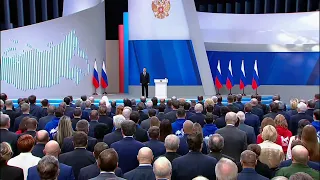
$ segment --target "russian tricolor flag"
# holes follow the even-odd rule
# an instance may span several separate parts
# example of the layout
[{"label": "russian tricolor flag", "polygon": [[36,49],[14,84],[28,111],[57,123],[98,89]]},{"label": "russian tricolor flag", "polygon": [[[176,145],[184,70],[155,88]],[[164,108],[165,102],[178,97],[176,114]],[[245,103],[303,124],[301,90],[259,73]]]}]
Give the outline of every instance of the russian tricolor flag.
[{"label": "russian tricolor flag", "polygon": [[96,89],[99,87],[99,79],[98,74],[96,60],[94,64],[93,77],[92,79],[93,85]]},{"label": "russian tricolor flag", "polygon": [[233,77],[232,70],[231,59],[229,62],[228,74],[226,82],[226,85],[227,89],[230,89],[228,90],[232,89],[233,85],[234,85],[233,82]]},{"label": "russian tricolor flag", "polygon": [[103,62],[101,76],[101,87],[103,88],[107,88],[108,86],[108,80],[106,72],[104,60]]},{"label": "russian tricolor flag", "polygon": [[215,80],[215,84],[218,89],[221,89],[223,87],[221,79],[222,79],[222,76],[220,66],[220,60],[218,60],[217,68],[216,71]]},{"label": "russian tricolor flag", "polygon": [[260,85],[259,80],[258,69],[257,60],[255,60],[253,75],[252,83],[252,87],[254,90],[258,88]]},{"label": "russian tricolor flag", "polygon": [[245,88],[246,84],[245,67],[244,69],[244,60],[242,60],[241,68],[241,72],[242,72],[240,77],[240,81],[239,86],[240,84],[240,90],[243,90]]}]

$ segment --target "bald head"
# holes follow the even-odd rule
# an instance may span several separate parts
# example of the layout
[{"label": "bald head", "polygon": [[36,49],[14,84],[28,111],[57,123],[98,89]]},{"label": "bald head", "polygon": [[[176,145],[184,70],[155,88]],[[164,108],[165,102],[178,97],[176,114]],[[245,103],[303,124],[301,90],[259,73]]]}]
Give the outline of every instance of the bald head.
[{"label": "bald head", "polygon": [[245,168],[255,168],[257,160],[257,156],[253,151],[249,150],[246,150],[242,152],[240,157],[240,161],[244,169]]},{"label": "bald head", "polygon": [[139,164],[151,164],[153,160],[153,153],[151,149],[147,147],[144,147],[139,150],[137,158],[139,162]]},{"label": "bald head", "polygon": [[56,157],[57,159],[60,153],[60,147],[58,143],[56,141],[52,140],[50,141],[45,145],[44,152],[47,155],[51,155]]},{"label": "bald head", "polygon": [[180,141],[179,137],[173,134],[169,134],[171,135],[168,135],[165,139],[164,145],[166,149],[167,152],[176,152],[179,147]]},{"label": "bald head", "polygon": [[172,167],[170,161],[165,157],[160,157],[154,162],[153,167],[153,171],[156,177],[156,179],[170,179],[172,171]]},{"label": "bald head", "polygon": [[293,163],[305,164],[306,165],[309,159],[309,156],[308,151],[304,146],[300,145],[297,145],[293,147],[292,151],[292,155]]},{"label": "bald head", "polygon": [[258,104],[258,100],[256,98],[252,98],[250,102],[251,105],[253,106],[257,106]]},{"label": "bald head", "polygon": [[36,138],[37,144],[46,144],[49,140],[49,135],[47,131],[45,130],[41,130],[36,133]]},{"label": "bald head", "polygon": [[183,130],[185,134],[192,134],[193,130],[193,122],[189,120],[186,120],[183,125]]},{"label": "bald head", "polygon": [[232,112],[228,112],[225,117],[225,120],[227,124],[231,124],[235,125],[237,121],[237,118],[236,113]]},{"label": "bald head", "polygon": [[238,169],[235,163],[232,161],[226,158],[221,158],[218,162],[215,167],[215,171],[217,179],[222,180],[235,180],[237,179],[237,175]]}]

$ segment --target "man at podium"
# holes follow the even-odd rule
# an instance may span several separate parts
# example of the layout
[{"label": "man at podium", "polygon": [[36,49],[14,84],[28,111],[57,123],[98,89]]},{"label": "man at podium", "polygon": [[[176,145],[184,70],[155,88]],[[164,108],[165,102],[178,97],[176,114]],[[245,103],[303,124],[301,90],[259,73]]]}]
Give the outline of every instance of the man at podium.
[{"label": "man at podium", "polygon": [[140,84],[142,88],[142,96],[145,96],[144,90],[145,92],[146,90],[146,97],[148,98],[148,86],[150,82],[150,78],[149,74],[146,69],[147,68],[143,68],[143,72],[140,75]]}]

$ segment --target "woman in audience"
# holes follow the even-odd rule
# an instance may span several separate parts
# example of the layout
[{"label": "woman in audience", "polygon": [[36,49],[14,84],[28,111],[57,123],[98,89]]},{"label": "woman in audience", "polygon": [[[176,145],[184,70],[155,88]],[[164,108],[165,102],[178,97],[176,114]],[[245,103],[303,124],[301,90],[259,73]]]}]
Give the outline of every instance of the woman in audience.
[{"label": "woman in audience", "polygon": [[25,133],[27,129],[26,124],[27,120],[31,117],[27,116],[25,117],[24,117],[21,121],[19,125],[18,131],[15,131],[17,132],[15,133],[19,135],[24,133],[24,131]]},{"label": "woman in audience", "polygon": [[201,135],[203,139],[203,134],[202,127],[199,123],[194,123],[193,126],[193,133],[201,134]]},{"label": "woman in audience", "polygon": [[249,146],[248,144],[247,150],[250,150],[254,152],[257,156],[257,163],[255,169],[257,173],[270,179],[272,178],[273,173],[268,166],[269,165],[263,164],[265,163],[260,162],[259,157],[261,153],[261,147],[259,145],[255,144],[250,144]]},{"label": "woman in audience", "polygon": [[[270,125],[274,127],[276,127],[275,122],[272,118],[268,117],[266,117],[266,119],[265,117],[261,123],[260,132],[260,133],[257,137],[257,144],[259,144],[263,142],[262,135],[263,128],[268,125]],[[281,141],[281,137],[279,136],[277,136],[276,144],[280,145],[282,144]]]},{"label": "woman in audience", "polygon": [[292,158],[291,149],[292,149],[291,146],[293,140],[301,140],[302,131],[305,126],[310,124],[310,121],[306,120],[307,119],[303,119],[299,121],[298,124],[297,135],[291,137],[289,143],[287,150],[286,159],[290,159]]},{"label": "woman in audience", "polygon": [[312,161],[316,162],[320,162],[319,151],[319,145],[317,137],[316,130],[312,125],[308,125],[303,128],[303,129],[301,137],[302,142],[304,143],[306,147],[309,152],[309,160]]},{"label": "woman in audience", "polygon": [[290,130],[288,130],[288,126],[287,121],[283,115],[282,114],[278,114],[275,118],[275,123],[277,132],[281,139],[281,145],[283,149],[283,152],[286,154],[289,143],[290,137],[291,139],[292,134]]},{"label": "woman in audience", "polygon": [[73,135],[73,131],[71,119],[67,116],[62,116],[59,121],[58,128],[56,135],[54,136],[54,140],[56,140],[59,144],[61,148],[63,143],[64,138],[71,137]]},{"label": "woman in audience", "polygon": [[22,180],[24,179],[23,170],[20,168],[12,166],[7,165],[8,160],[12,157],[13,153],[10,145],[6,142],[2,142],[0,145],[0,179],[3,180]]},{"label": "woman in audience", "polygon": [[268,125],[264,127],[262,133],[262,138],[264,141],[260,144],[259,145],[261,148],[261,153],[259,157],[259,160],[263,163],[268,165],[270,169],[273,169],[274,171],[285,158],[282,147],[274,142],[276,141],[278,135],[276,129],[272,125]]},{"label": "woman in audience", "polygon": [[172,134],[172,126],[170,120],[166,119],[165,118],[162,122],[161,120],[160,127],[160,135],[159,140],[163,142],[164,142],[164,141],[167,136],[167,135]]},{"label": "woman in audience", "polygon": [[290,117],[297,114],[298,113],[297,110],[297,106],[299,102],[300,101],[296,98],[292,99],[290,101],[290,109],[287,113],[289,116]]},{"label": "woman in audience", "polygon": [[204,105],[204,109],[208,108],[206,107],[210,105],[214,106],[215,105],[213,100],[210,98],[209,98],[205,100]]},{"label": "woman in audience", "polygon": [[123,105],[119,105],[116,109],[116,115],[122,115],[122,114],[124,107]]},{"label": "woman in audience", "polygon": [[150,118],[150,127],[155,126],[160,128],[160,123],[159,119],[155,116],[154,116]]}]

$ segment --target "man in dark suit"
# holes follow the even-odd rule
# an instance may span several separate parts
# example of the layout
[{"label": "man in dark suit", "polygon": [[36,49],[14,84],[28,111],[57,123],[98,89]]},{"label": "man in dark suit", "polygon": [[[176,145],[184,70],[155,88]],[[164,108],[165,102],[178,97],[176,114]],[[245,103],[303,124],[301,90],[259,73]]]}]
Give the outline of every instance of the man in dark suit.
[{"label": "man in dark suit", "polygon": [[150,139],[149,141],[144,144],[151,149],[153,153],[154,157],[157,157],[162,155],[165,154],[166,150],[163,142],[159,141],[158,139],[160,135],[160,131],[159,127],[154,126],[149,128],[148,132]]},{"label": "man in dark suit", "polygon": [[[96,144],[94,148],[94,152],[93,154],[96,160],[96,162],[95,163],[80,169],[80,174],[79,172],[78,180],[87,180],[91,178],[97,177],[100,173],[100,170],[98,166],[98,162],[99,156],[101,152],[107,149],[109,149],[109,147],[106,143],[102,142],[100,142]],[[115,175],[119,177],[122,177],[122,171],[121,169],[117,167],[115,170]]]},{"label": "man in dark suit", "polygon": [[33,149],[32,151],[32,155],[36,156],[37,157],[42,158],[44,155],[44,149],[46,144],[49,140],[49,136],[48,132],[44,130],[41,130],[37,132],[36,137],[36,144]]},{"label": "man in dark suit", "polygon": [[172,180],[183,179],[192,179],[200,175],[201,175],[211,180],[215,180],[216,176],[215,175],[214,169],[217,162],[215,158],[207,156],[201,153],[202,143],[203,145],[203,139],[201,134],[192,134],[188,136],[187,141],[189,149],[189,153],[184,156],[174,159],[172,165]]},{"label": "man in dark suit", "polygon": [[240,110],[237,114],[237,116],[239,120],[239,124],[238,128],[243,131],[246,132],[247,136],[247,143],[250,144],[255,144],[257,142],[256,139],[256,135],[253,127],[250,126],[245,124],[244,121],[245,123],[246,117],[245,119],[245,114],[241,111]]},{"label": "man in dark suit", "polygon": [[[64,138],[62,148],[62,153],[70,152],[74,150],[75,147],[73,141],[74,143],[74,136],[70,137]],[[88,134],[89,128],[89,126],[88,121],[84,120],[80,120],[77,124],[76,127],[77,132],[82,132],[86,134]],[[85,148],[89,151],[92,152],[94,151],[94,146],[96,145],[97,141],[97,139],[89,136],[86,137],[88,138],[86,138],[88,141]]]},{"label": "man in dark suit", "polygon": [[91,102],[90,108],[92,109],[90,110],[97,110],[100,108],[94,104],[95,99],[93,98],[95,97],[91,96],[87,99]]},{"label": "man in dark suit", "polygon": [[224,139],[225,145],[223,149],[222,153],[227,155],[235,159],[236,163],[240,161],[240,153],[247,149],[247,138],[246,133],[238,129],[235,125],[238,120],[235,112],[228,112],[225,118],[227,126],[223,128],[216,131],[216,133],[220,134]]},{"label": "man in dark suit", "polygon": [[279,104],[274,102],[272,102],[269,106],[270,112],[263,116],[263,118],[269,117],[273,119],[275,119],[275,118],[278,114]]},{"label": "man in dark suit", "polygon": [[[60,171],[59,162],[57,158],[53,156],[49,156],[49,155],[44,157],[38,162],[37,166],[38,176],[40,176],[42,180],[43,179],[52,179],[56,180],[58,179],[59,171]],[[31,179],[30,177],[29,179]]]},{"label": "man in dark suit", "polygon": [[13,110],[13,104],[12,100],[6,100],[5,103],[5,111],[4,109],[3,113],[8,115],[10,118],[10,127],[9,131],[13,131],[15,119],[18,117],[18,113],[17,112]]},{"label": "man in dark suit", "polygon": [[186,119],[188,119],[189,120],[191,116],[192,116],[195,114],[190,111],[191,106],[189,102],[185,102],[183,105],[184,108],[186,113]]},{"label": "man in dark suit", "polygon": [[140,117],[138,113],[136,112],[132,112],[130,115],[130,120],[131,120],[136,123],[136,129],[134,135],[134,139],[136,139],[136,140],[141,142],[145,142],[149,140],[148,136],[147,131],[146,131],[139,126]]},{"label": "man in dark suit", "polygon": [[16,132],[19,128],[19,126],[21,122],[24,117],[28,117],[37,119],[37,117],[33,116],[29,113],[30,111],[30,105],[26,103],[24,103],[21,105],[21,109],[22,115],[21,115],[15,119],[14,126],[14,132]]},{"label": "man in dark suit", "polygon": [[158,112],[157,117],[161,122],[164,118],[165,120],[165,112],[164,114],[165,109],[165,105],[164,104],[160,104],[158,107]]},{"label": "man in dark suit", "polygon": [[245,120],[244,122],[245,124],[250,126],[253,127],[255,132],[256,136],[261,132],[259,132],[260,126],[260,121],[258,116],[252,113],[252,105],[249,103],[245,105]]},{"label": "man in dark suit", "polygon": [[133,136],[136,130],[136,123],[130,120],[126,120],[121,123],[121,130],[124,138],[121,140],[112,144],[111,143],[111,148],[113,148],[117,151],[119,158],[119,166],[122,170],[124,174],[125,173],[132,170],[138,166],[137,156],[140,149],[141,148],[145,146],[145,145],[138,141],[133,138]]},{"label": "man in dark suit", "polygon": [[312,123],[313,121],[313,117],[310,116],[305,113],[307,110],[307,105],[304,103],[300,102],[297,107],[298,114],[292,116],[290,120],[289,129],[292,133],[293,134],[297,134],[298,124],[298,122],[302,119],[306,119]]},{"label": "man in dark suit", "polygon": [[217,121],[213,122],[216,124],[217,128],[220,128],[218,129],[225,127],[226,125],[225,117],[228,112],[230,112],[230,109],[228,107],[224,106],[223,106],[221,107],[220,108],[220,112],[221,116],[215,120]]},{"label": "man in dark suit", "polygon": [[227,158],[233,161],[234,161],[234,158],[231,157],[224,154],[222,154],[222,152],[224,145],[224,138],[219,134],[213,134],[213,135],[209,137],[208,144],[210,152],[208,155],[209,156],[213,157],[218,161],[222,158]]},{"label": "man in dark suit", "polygon": [[189,120],[190,120],[194,123],[198,123],[203,127],[205,123],[204,121],[205,117],[205,115],[201,112],[203,112],[203,108],[202,104],[198,103],[197,105],[196,103],[194,110],[195,110],[195,114],[190,117]]},{"label": "man in dark suit", "polygon": [[242,170],[238,175],[238,180],[246,180],[250,179],[259,180],[267,180],[269,179],[259,174],[255,171],[255,167],[257,163],[257,158],[256,154],[252,151],[248,150],[245,150],[245,151],[241,153],[241,156],[240,161],[242,166]]},{"label": "man in dark suit", "polygon": [[306,114],[312,117],[313,117],[313,113],[315,109],[315,101],[313,100],[308,100],[307,105],[308,108],[307,109]]},{"label": "man in dark suit", "polygon": [[164,112],[165,114],[172,111],[172,100],[169,99],[166,104],[166,107]]},{"label": "man in dark suit", "polygon": [[154,180],[155,178],[155,174],[154,176],[152,165],[153,159],[154,157],[151,149],[147,147],[143,147],[139,150],[137,158],[139,162],[139,166],[136,168],[124,174],[124,178],[128,180]]},{"label": "man in dark suit", "polygon": [[264,114],[263,110],[260,108],[259,107],[258,100],[254,98],[252,99],[251,99],[250,103],[252,107],[252,111],[251,112],[259,117],[259,122],[262,122]]},{"label": "man in dark suit", "polygon": [[[59,169],[60,169],[58,178],[56,179],[61,180],[74,180],[75,178],[74,173],[72,167],[60,162],[59,165]],[[60,150],[59,144],[56,141],[52,140],[45,145],[44,152],[46,156],[53,156],[56,158],[58,158],[61,151]],[[30,167],[28,171],[28,175],[27,180],[40,180],[40,177],[37,168],[37,166],[32,166],[34,167]]]},{"label": "man in dark suit", "polygon": [[179,101],[175,100],[173,100],[172,103],[172,111],[169,112],[165,114],[165,119],[171,120],[170,121],[171,123],[175,122],[177,118],[176,115],[176,113],[180,106]]},{"label": "man in dark suit", "polygon": [[123,138],[121,130],[121,123],[126,120],[125,119],[123,115],[117,115],[113,117],[113,122],[115,129],[114,131],[110,133],[105,135],[103,139],[103,143],[104,142],[110,147],[112,143],[119,141]]},{"label": "man in dark suit", "polygon": [[140,125],[142,128],[143,129],[147,131],[148,131],[148,130],[150,127],[151,118],[156,116],[156,110],[154,109],[150,109],[149,108],[148,113],[149,118],[145,120],[142,121]]},{"label": "man in dark suit", "polygon": [[143,72],[140,75],[140,84],[142,88],[142,96],[145,96],[145,90],[146,92],[146,96],[148,99],[148,86],[150,82],[150,78],[149,74],[146,69],[147,68],[143,68]]},{"label": "man in dark suit", "polygon": [[100,174],[94,178],[89,179],[92,180],[104,180],[108,179],[117,180],[123,180],[125,179],[116,176],[115,172],[117,168],[118,164],[118,156],[117,152],[113,149],[107,149],[103,151],[99,154],[99,155],[97,163],[99,168],[100,168]]},{"label": "man in dark suit", "polygon": [[66,103],[65,114],[65,115],[71,117],[69,118],[73,118],[73,115],[75,108],[74,108],[70,106],[71,100],[69,97],[65,97],[64,100],[65,105]]},{"label": "man in dark suit", "polygon": [[234,97],[232,95],[228,95],[227,99],[228,103],[227,107],[233,112],[237,113],[239,110],[239,109],[236,105],[232,104],[234,103]]},{"label": "man in dark suit", "polygon": [[29,96],[28,98],[30,105],[30,113],[31,115],[36,117],[37,120],[38,118],[38,120],[45,115],[42,114],[43,109],[39,106],[36,105],[36,96],[34,95]]},{"label": "man in dark suit", "polygon": [[145,104],[141,102],[139,103],[138,104],[138,111],[140,118],[139,116],[140,121],[143,121],[149,118],[147,114],[143,112],[145,105]]},{"label": "man in dark suit", "polygon": [[99,116],[98,111],[96,110],[92,110],[90,114],[89,130],[88,136],[96,138],[94,136],[94,130],[97,125],[101,123],[98,122]]},{"label": "man in dark suit", "polygon": [[28,134],[35,138],[36,136],[37,131],[36,133],[36,131],[38,122],[37,121],[37,120],[33,118],[29,118],[28,120],[27,118],[26,125],[27,130],[19,136],[21,136],[27,134]]},{"label": "man in dark suit", "polygon": [[52,120],[55,116],[54,114],[55,110],[55,107],[53,106],[49,106],[47,109],[47,116],[45,116],[39,119],[38,127],[37,130],[41,130],[45,128],[46,124]]},{"label": "man in dark suit", "polygon": [[73,138],[74,149],[73,151],[62,154],[58,157],[60,162],[70,166],[73,168],[75,179],[77,179],[81,168],[88,166],[95,163],[95,159],[90,151],[87,151],[86,149],[88,142],[88,137],[86,133],[82,132],[75,132]]},{"label": "man in dark suit", "polygon": [[108,129],[113,129],[114,125],[113,127],[113,120],[112,118],[108,116],[107,111],[107,107],[102,107],[104,106],[98,108],[100,109],[98,109],[99,115],[99,120],[98,118],[99,123],[107,124],[106,125],[110,128]]},{"label": "man in dark suit", "polygon": [[239,94],[237,95],[236,96],[236,102],[234,103],[238,108],[241,112],[242,111],[244,110],[244,104],[240,101],[242,101],[242,96],[243,95]]},{"label": "man in dark suit", "polygon": [[267,114],[268,112],[268,106],[267,105],[262,103],[262,99],[261,95],[257,95],[256,98],[258,101],[258,106],[259,104],[258,108],[259,106],[263,111],[264,114]]},{"label": "man in dark suit", "polygon": [[11,147],[13,152],[17,155],[17,141],[18,137],[15,133],[11,132],[8,130],[10,127],[10,118],[9,116],[5,114],[1,114],[0,123],[0,143],[5,142],[9,143]]},{"label": "man in dark suit", "polygon": [[91,102],[92,101],[88,100],[84,102],[85,106],[86,107],[82,110],[82,114],[81,118],[83,119],[87,119],[86,120],[90,121],[90,115],[92,110],[91,107]]},{"label": "man in dark suit", "polygon": [[172,161],[176,158],[180,157],[180,156],[177,152],[177,151],[179,147],[180,141],[179,137],[178,137],[175,135],[171,134],[169,135],[165,138],[165,142],[164,145],[166,149],[166,153],[162,156],[166,157],[172,164]]},{"label": "man in dark suit", "polygon": [[79,123],[77,122],[81,120],[82,112],[83,111],[79,108],[75,108],[74,112],[73,113],[73,119],[71,120],[72,124],[73,131],[74,130],[76,130],[76,124]]},{"label": "man in dark suit", "polygon": [[49,102],[48,99],[44,99],[41,101],[42,115],[43,117],[48,115],[48,112],[47,111],[49,106]]}]

